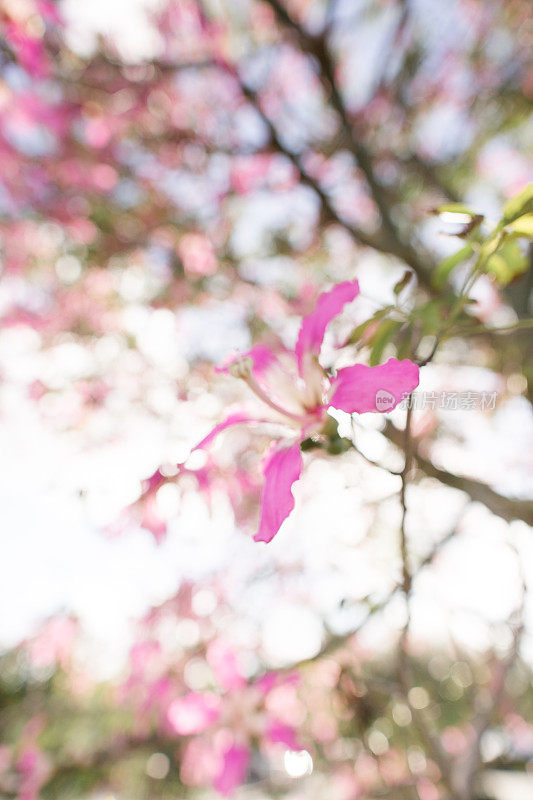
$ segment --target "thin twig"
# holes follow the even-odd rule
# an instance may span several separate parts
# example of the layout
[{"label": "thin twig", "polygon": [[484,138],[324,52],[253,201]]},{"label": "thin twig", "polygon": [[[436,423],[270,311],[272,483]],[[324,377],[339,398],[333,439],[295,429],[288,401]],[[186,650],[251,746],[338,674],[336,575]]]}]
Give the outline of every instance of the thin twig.
[{"label": "thin twig", "polygon": [[465,325],[451,330],[449,333],[454,336],[471,335],[499,334],[500,335],[511,334],[517,331],[533,328],[533,319],[529,318],[528,319],[518,320],[512,324],[498,327],[491,327],[480,324]]},{"label": "thin twig", "polygon": [[[420,470],[427,476],[435,479],[444,485],[466,493],[471,500],[482,503],[494,514],[509,522],[518,519],[524,521],[529,525],[533,526],[533,501],[509,497],[499,494],[487,484],[476,479],[453,473],[435,466],[429,459],[421,455],[415,445],[412,452],[413,459]],[[387,422],[382,434],[398,447],[402,447],[402,432],[395,427],[391,422]]]}]

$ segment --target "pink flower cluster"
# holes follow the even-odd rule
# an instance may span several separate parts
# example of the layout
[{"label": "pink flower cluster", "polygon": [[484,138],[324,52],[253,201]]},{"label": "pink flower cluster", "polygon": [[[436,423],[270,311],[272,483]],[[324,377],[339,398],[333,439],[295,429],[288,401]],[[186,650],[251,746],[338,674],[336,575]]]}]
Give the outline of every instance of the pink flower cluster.
[{"label": "pink flower cluster", "polygon": [[137,736],[148,736],[154,713],[164,738],[177,739],[180,745],[180,773],[183,783],[193,786],[212,785],[222,796],[229,796],[246,781],[253,748],[259,748],[266,756],[275,748],[301,750],[290,713],[281,706],[277,696],[281,691],[284,697],[295,692],[298,681],[297,675],[269,672],[257,679],[249,679],[243,674],[237,653],[227,640],[215,638],[206,646],[205,658],[214,678],[212,687],[204,690],[191,690],[181,679],[181,664],[177,675],[175,660],[168,663],[158,641],[149,640],[136,644],[131,653],[131,674],[116,697],[120,704],[130,704],[135,708]]}]

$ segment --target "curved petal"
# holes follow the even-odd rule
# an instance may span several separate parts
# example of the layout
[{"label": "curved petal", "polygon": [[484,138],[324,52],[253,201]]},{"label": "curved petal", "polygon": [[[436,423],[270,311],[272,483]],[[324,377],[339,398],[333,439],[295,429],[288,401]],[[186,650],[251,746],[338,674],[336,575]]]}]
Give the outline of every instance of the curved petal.
[{"label": "curved petal", "polygon": [[263,488],[261,499],[261,514],[259,530],[254,537],[255,541],[270,542],[278,532],[283,522],[293,510],[295,502],[292,492],[292,485],[297,481],[301,474],[303,464],[299,442],[289,447],[277,447],[269,457],[264,467],[265,482]]},{"label": "curved petal", "polygon": [[318,356],[320,351],[327,326],[332,319],[341,312],[344,306],[359,294],[358,281],[346,281],[336,286],[329,291],[320,295],[317,302],[315,310],[309,315],[303,319],[295,349],[300,374],[302,374],[302,366],[305,354],[310,353]]},{"label": "curved petal", "polygon": [[374,367],[358,364],[339,370],[334,383],[336,388],[330,402],[331,406],[349,413],[380,412],[384,413],[392,410],[406,396],[415,389],[419,382],[419,367],[408,359],[400,361],[392,357],[384,364]]},{"label": "curved petal", "polygon": [[218,435],[220,433],[227,428],[238,424],[259,422],[262,420],[258,420],[244,413],[237,412],[230,415],[224,420],[213,428],[202,440],[193,447],[191,452],[204,448],[214,440]]}]

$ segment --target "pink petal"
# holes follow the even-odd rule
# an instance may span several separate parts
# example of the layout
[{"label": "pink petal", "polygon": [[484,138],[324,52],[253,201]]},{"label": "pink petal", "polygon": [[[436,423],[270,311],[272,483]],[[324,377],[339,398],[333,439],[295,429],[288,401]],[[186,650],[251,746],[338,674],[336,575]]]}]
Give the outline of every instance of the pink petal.
[{"label": "pink petal", "polygon": [[209,444],[218,436],[218,434],[227,428],[238,424],[255,422],[256,420],[248,415],[240,412],[235,413],[230,415],[224,420],[216,426],[214,427],[212,431],[197,444],[193,447],[192,451],[205,448]]},{"label": "pink petal", "polygon": [[277,533],[283,522],[294,508],[295,502],[292,492],[292,486],[301,474],[303,464],[299,442],[289,447],[280,447],[273,452],[268,459],[263,470],[265,478],[261,499],[261,515],[259,531],[254,537],[255,541],[270,542]]},{"label": "pink petal", "polygon": [[231,795],[236,788],[243,784],[246,778],[250,756],[250,750],[247,746],[233,744],[224,751],[222,767],[219,773],[213,783],[214,788],[221,794],[225,796]]},{"label": "pink petal", "polygon": [[142,487],[144,493],[151,493],[156,492],[166,481],[166,479],[158,468],[149,478],[143,480]]},{"label": "pink petal", "polygon": [[268,672],[259,678],[254,682],[254,687],[258,689],[260,693],[267,695],[273,688],[277,685],[279,676],[277,672]]},{"label": "pink petal", "polygon": [[248,361],[250,366],[243,364],[244,373],[251,368],[252,377],[268,396],[278,395],[281,388],[283,398],[283,386],[289,385],[293,392],[294,381],[297,376],[295,371],[287,370],[279,359],[267,346],[257,345],[249,351],[230,358],[222,367],[216,368],[215,372],[230,374],[240,374],[238,369],[235,373],[232,367],[239,365],[240,362]]},{"label": "pink petal", "polygon": [[318,299],[315,310],[308,316],[303,319],[295,349],[299,370],[301,375],[304,355],[308,353],[319,355],[326,328],[330,321],[341,312],[345,304],[354,300],[359,291],[358,281],[348,281],[337,285],[330,291],[322,294]]},{"label": "pink petal", "polygon": [[266,737],[271,743],[276,744],[276,743],[285,745],[288,749],[296,751],[301,749],[297,741],[294,728],[275,719],[272,719],[268,724],[266,732]]},{"label": "pink petal", "polygon": [[392,357],[384,364],[373,367],[359,364],[339,370],[335,382],[336,389],[330,402],[331,406],[349,413],[380,412],[384,413],[392,410],[406,396],[415,389],[419,382],[419,367],[408,359],[400,361]]},{"label": "pink petal", "polygon": [[57,24],[63,24],[63,19],[56,5],[48,0],[37,0],[37,8],[44,20]]},{"label": "pink petal", "polygon": [[191,735],[203,732],[217,720],[220,713],[220,697],[211,693],[200,694],[191,691],[189,694],[172,702],[167,711],[167,719],[173,731],[180,735]]},{"label": "pink petal", "polygon": [[141,527],[149,531],[153,536],[157,544],[160,544],[165,538],[167,531],[167,523],[159,514],[155,495],[149,495],[143,502],[143,511],[142,518],[140,523]]},{"label": "pink petal", "polygon": [[229,373],[231,366],[242,359],[246,358],[250,358],[253,364],[252,371],[256,377],[260,377],[277,359],[269,348],[264,345],[257,345],[250,350],[232,357],[221,367],[216,368],[215,371],[219,373]]},{"label": "pink petal", "polygon": [[213,246],[210,240],[202,234],[193,232],[191,233],[185,233],[181,238],[178,245],[178,252],[186,273],[198,275],[208,275],[213,274],[218,270],[218,265]]},{"label": "pink petal", "polygon": [[205,786],[207,783],[212,784],[219,768],[219,756],[214,747],[212,742],[201,737],[197,737],[190,740],[186,745],[181,754],[179,770],[181,781],[188,786]]},{"label": "pink petal", "polygon": [[[270,400],[290,413],[299,413],[301,409],[300,395],[297,387],[298,379],[294,353],[280,346],[276,355],[267,347],[263,345],[257,345],[251,350],[232,358],[221,368],[217,368],[216,372],[224,372],[236,377],[241,377],[247,380],[251,377],[266,396],[262,399],[268,404]],[[319,381],[323,376],[323,371],[319,368]],[[257,395],[257,390],[252,387]]]},{"label": "pink petal", "polygon": [[223,689],[231,691],[239,688],[245,685],[246,681],[239,667],[237,656],[234,649],[227,643],[221,640],[215,640],[207,647],[206,657],[208,662],[212,668],[220,685]]},{"label": "pink petal", "polygon": [[272,672],[267,672],[255,681],[253,685],[258,689],[261,694],[268,695],[275,687],[286,685],[293,686],[298,684],[300,680],[300,676],[296,673],[290,673],[286,672],[282,673]]}]

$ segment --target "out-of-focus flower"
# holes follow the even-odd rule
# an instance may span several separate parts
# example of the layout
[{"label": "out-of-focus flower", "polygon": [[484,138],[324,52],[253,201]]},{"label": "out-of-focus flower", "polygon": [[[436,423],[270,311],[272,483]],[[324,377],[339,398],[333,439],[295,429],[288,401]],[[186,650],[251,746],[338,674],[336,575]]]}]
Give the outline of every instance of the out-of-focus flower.
[{"label": "out-of-focus flower", "polygon": [[296,734],[294,728],[275,719],[271,719],[266,730],[266,739],[273,744],[282,744],[291,750],[297,751],[301,749],[299,744],[296,738]]},{"label": "out-of-focus flower", "polygon": [[207,650],[207,660],[214,672],[219,683],[222,688],[229,691],[241,688],[242,686],[246,685],[246,681],[240,669],[235,651],[228,643],[216,638],[209,646]]},{"label": "out-of-focus flower", "polygon": [[34,638],[28,642],[28,655],[32,663],[38,667],[45,667],[56,664],[67,667],[71,656],[75,638],[78,631],[78,623],[74,619],[67,617],[51,618],[43,627],[42,631]]},{"label": "out-of-focus flower", "polygon": [[222,764],[220,770],[213,783],[215,789],[224,796],[230,796],[236,788],[244,783],[250,758],[250,750],[246,746],[233,743],[222,752]]},{"label": "out-of-focus flower", "polygon": [[214,274],[218,269],[217,261],[212,244],[207,237],[199,233],[189,233],[182,236],[178,246],[178,252],[184,266],[186,273],[196,275],[202,276]]},{"label": "out-of-focus flower", "polygon": [[220,698],[212,693],[201,693],[190,692],[189,694],[172,702],[168,709],[167,716],[168,721],[174,731],[180,735],[188,735],[201,733],[212,725],[220,714]]}]

